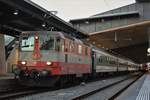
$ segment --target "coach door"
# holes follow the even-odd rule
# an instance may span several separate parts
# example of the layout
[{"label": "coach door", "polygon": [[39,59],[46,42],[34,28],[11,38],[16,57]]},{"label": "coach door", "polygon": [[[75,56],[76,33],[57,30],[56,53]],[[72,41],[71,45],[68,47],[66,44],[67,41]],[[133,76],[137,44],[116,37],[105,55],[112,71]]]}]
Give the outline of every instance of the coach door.
[{"label": "coach door", "polygon": [[96,58],[95,60],[96,56],[96,55],[94,51],[93,50],[91,54],[92,58],[92,73],[94,74],[96,71],[96,67],[95,69],[96,65]]}]

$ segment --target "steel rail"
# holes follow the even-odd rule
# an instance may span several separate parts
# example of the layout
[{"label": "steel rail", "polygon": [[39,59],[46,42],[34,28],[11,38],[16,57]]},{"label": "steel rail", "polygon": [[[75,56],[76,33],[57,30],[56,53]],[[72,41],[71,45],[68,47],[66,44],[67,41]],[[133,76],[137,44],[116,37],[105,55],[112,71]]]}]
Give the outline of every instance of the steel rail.
[{"label": "steel rail", "polygon": [[[137,76],[136,80],[133,81],[135,81],[139,79],[143,74],[139,74],[141,75],[138,75],[138,78],[137,75],[126,78],[113,83],[103,87],[96,89],[92,91],[78,96],[71,99],[72,100],[80,100],[90,97],[90,96],[95,94],[101,91],[109,88],[113,86],[123,82],[132,78],[136,76],[136,78]],[[108,100],[113,100],[113,98],[117,96],[117,95],[113,96]],[[130,85],[130,84],[129,83],[129,85]],[[127,87],[126,86],[126,88],[127,88]],[[121,92],[121,91],[120,90],[120,92]],[[119,93],[118,92],[118,94],[119,94]]]}]

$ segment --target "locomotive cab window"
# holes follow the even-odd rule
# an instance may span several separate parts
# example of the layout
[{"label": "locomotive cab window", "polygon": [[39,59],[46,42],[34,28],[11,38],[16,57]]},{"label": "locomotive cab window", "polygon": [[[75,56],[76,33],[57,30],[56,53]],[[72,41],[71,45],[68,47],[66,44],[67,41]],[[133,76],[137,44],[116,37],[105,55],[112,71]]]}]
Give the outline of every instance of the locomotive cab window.
[{"label": "locomotive cab window", "polygon": [[36,34],[32,34],[30,35],[23,35],[23,38],[22,36],[20,47],[22,51],[33,51],[35,46],[35,45],[39,45],[39,49],[42,50],[54,50],[55,48],[54,47],[55,43],[54,45],[55,41],[55,37],[52,36],[48,34],[43,34],[45,35],[41,34],[38,34],[34,35]]},{"label": "locomotive cab window", "polygon": [[33,51],[34,49],[34,37],[32,36],[26,36],[28,37],[23,37],[21,43],[21,50],[24,51]]},{"label": "locomotive cab window", "polygon": [[53,37],[49,35],[44,35],[46,36],[41,35],[40,38],[40,50],[54,50],[54,37]]}]

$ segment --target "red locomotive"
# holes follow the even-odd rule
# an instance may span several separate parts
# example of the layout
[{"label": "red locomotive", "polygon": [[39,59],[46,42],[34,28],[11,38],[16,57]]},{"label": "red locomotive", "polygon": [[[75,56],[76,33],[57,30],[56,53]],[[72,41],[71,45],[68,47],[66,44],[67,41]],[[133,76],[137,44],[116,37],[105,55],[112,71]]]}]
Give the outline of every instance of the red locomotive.
[{"label": "red locomotive", "polygon": [[90,76],[100,73],[118,72],[129,71],[136,71],[140,69],[138,68],[136,64],[131,61],[126,60],[121,58],[119,58],[104,51],[103,50],[95,49],[86,45],[82,42],[81,41],[68,36],[61,32],[43,31],[32,31],[30,32],[22,32],[22,34],[20,38],[19,53],[19,58],[18,65],[17,69],[14,70],[15,76],[16,74],[19,78],[20,82],[21,82],[26,85],[35,86],[52,86],[61,80],[73,80],[77,77],[81,77]]}]

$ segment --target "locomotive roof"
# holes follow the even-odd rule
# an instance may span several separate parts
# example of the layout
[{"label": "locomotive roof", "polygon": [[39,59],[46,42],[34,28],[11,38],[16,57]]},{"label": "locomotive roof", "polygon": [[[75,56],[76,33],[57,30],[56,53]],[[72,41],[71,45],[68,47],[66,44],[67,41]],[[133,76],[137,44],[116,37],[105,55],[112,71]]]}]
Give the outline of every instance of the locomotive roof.
[{"label": "locomotive roof", "polygon": [[51,31],[25,31],[21,33],[24,34],[32,34],[30,35],[37,34],[43,34],[44,36],[45,32],[47,34],[58,36],[63,37],[65,36],[61,33],[63,32]]},{"label": "locomotive roof", "polygon": [[76,42],[77,43],[82,44],[84,43],[80,40],[68,35],[69,34],[63,33],[65,32],[53,31],[25,31],[21,33],[24,34],[43,34],[44,36],[44,33],[49,34],[53,36],[60,37],[64,39],[67,38],[72,40]]}]

